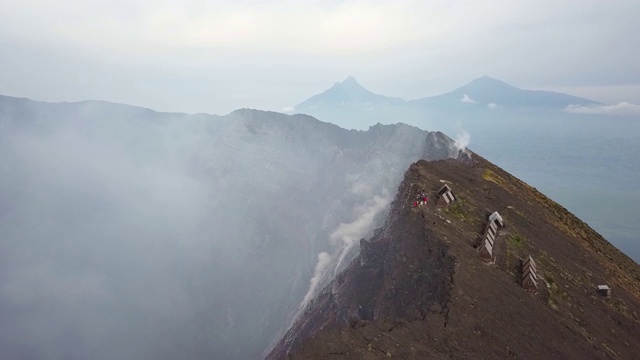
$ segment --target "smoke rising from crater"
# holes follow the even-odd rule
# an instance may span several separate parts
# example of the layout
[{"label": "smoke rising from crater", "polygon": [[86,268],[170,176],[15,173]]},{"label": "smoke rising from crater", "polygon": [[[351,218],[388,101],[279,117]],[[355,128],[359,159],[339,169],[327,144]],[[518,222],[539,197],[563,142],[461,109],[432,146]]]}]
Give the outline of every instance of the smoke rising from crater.
[{"label": "smoke rising from crater", "polygon": [[466,130],[462,129],[460,129],[456,135],[455,141],[454,145],[461,151],[465,151],[465,150],[469,144],[470,140],[470,135]]}]

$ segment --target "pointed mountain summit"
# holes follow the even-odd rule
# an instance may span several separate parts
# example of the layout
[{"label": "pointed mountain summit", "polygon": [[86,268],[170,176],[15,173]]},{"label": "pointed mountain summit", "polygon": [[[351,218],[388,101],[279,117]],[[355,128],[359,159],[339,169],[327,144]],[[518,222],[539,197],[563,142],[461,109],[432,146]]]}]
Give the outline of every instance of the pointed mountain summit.
[{"label": "pointed mountain summit", "polygon": [[296,110],[311,109],[323,106],[337,106],[351,104],[389,104],[404,101],[400,99],[387,97],[371,92],[365,88],[352,76],[349,76],[341,82],[336,83],[329,89],[304,101],[296,106]]},{"label": "pointed mountain summit", "polygon": [[549,91],[520,89],[505,82],[488,76],[483,76],[472,81],[465,85],[445,94],[411,101],[411,103],[432,107],[465,106],[478,106],[494,108],[500,107],[528,109],[532,108],[545,109],[563,109],[570,105],[598,105],[599,103],[591,100],[561,93]]},{"label": "pointed mountain summit", "polygon": [[387,97],[370,91],[365,88],[352,76],[348,76],[345,80],[334,84],[331,88],[304,101],[295,107],[296,112],[310,115],[324,121],[328,121],[346,129],[353,129],[364,130],[377,123],[389,123],[387,119],[396,118],[406,103],[403,99]]},{"label": "pointed mountain summit", "polygon": [[494,89],[499,89],[502,91],[516,91],[521,90],[516,87],[509,84],[501,80],[490,77],[486,75],[479,78],[473,80],[467,84],[459,88],[469,91],[479,90]]}]

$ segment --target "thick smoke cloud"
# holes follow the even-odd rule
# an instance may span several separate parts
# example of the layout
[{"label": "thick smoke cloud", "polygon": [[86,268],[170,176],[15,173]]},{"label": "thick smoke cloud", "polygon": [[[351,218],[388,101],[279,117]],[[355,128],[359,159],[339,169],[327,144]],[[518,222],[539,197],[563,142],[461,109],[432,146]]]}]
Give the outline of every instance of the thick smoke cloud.
[{"label": "thick smoke cloud", "polygon": [[[0,217],[3,262],[0,295],[1,330],[0,347],[7,358],[64,358],[80,354],[95,358],[108,358],[113,346],[118,347],[118,358],[140,358],[148,354],[148,344],[170,341],[181,322],[192,317],[199,307],[189,293],[183,276],[205,265],[208,259],[202,257],[202,230],[206,225],[204,214],[209,214],[207,200],[211,193],[206,183],[188,174],[186,153],[169,148],[186,145],[177,143],[155,144],[149,142],[140,147],[102,135],[83,133],[82,126],[56,126],[52,131],[40,134],[16,130],[2,138],[2,156],[0,184],[9,197]],[[139,338],[129,342],[118,334],[138,332]],[[111,131],[119,126],[114,122]]]},{"label": "thick smoke cloud", "polygon": [[71,104],[47,104],[0,97],[0,277],[0,358],[15,359],[142,359],[256,358],[284,332],[298,310],[357,252],[357,243],[383,221],[386,208],[408,166],[425,154],[427,132],[405,125],[375,126],[366,132],[350,132],[308,117],[242,110],[224,117],[156,113],[149,110],[98,102]]}]

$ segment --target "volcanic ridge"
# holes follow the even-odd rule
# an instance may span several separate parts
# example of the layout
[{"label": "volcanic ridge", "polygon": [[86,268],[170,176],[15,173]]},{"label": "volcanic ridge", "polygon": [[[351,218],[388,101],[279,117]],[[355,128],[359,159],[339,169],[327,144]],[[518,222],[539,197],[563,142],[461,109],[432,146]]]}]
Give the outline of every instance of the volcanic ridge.
[{"label": "volcanic ridge", "polygon": [[[634,359],[640,351],[640,266],[613,246],[583,222],[540,192],[474,153],[471,161],[443,160],[429,162],[422,160],[410,166],[400,186],[386,222],[371,238],[360,240],[360,254],[312,301],[266,359],[507,359]],[[451,189],[453,201],[447,202],[441,191],[445,184]],[[488,226],[497,211],[504,226]],[[488,245],[492,253],[483,260],[483,251]],[[611,291],[598,291],[598,285],[606,285]],[[525,260],[534,258],[533,267]]]}]

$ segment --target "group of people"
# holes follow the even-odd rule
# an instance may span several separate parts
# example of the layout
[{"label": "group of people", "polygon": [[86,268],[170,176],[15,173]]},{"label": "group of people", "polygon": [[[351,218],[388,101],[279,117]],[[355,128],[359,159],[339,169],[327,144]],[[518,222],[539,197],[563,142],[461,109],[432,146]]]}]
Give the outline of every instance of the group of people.
[{"label": "group of people", "polygon": [[426,205],[428,200],[428,198],[424,190],[422,190],[417,194],[416,198],[416,202],[415,200],[413,204],[414,207]]}]

